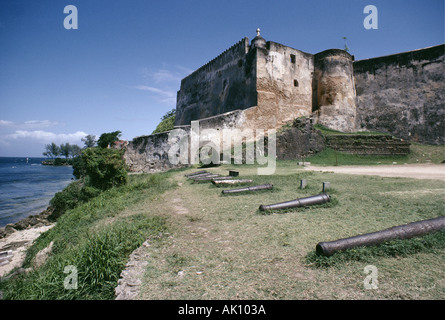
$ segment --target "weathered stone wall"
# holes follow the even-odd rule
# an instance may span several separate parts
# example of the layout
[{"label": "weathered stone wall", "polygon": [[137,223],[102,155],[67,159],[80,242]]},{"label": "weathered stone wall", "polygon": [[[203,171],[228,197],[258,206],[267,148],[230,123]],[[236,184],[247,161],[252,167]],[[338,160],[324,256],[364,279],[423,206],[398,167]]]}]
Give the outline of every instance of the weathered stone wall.
[{"label": "weathered stone wall", "polygon": [[177,95],[176,117],[175,126],[185,125],[189,125],[191,121],[209,117],[239,109],[244,109],[257,104],[255,85],[255,56],[248,54],[249,48],[249,43],[246,37],[239,42],[208,63],[197,70],[187,77],[182,80],[180,89]]},{"label": "weathered stone wall", "polygon": [[127,145],[124,157],[129,168],[130,172],[134,172],[138,173],[145,172],[155,172],[166,171],[173,168],[183,167],[182,163],[178,165],[170,163],[168,153],[174,143],[168,141],[168,132],[165,132],[156,134],[138,137],[135,138]]},{"label": "weathered stone wall", "polygon": [[398,54],[353,62],[357,97],[357,127],[366,130],[387,132],[399,138],[431,144],[445,144],[445,96],[444,45],[432,47]]},{"label": "weathered stone wall", "polygon": [[[305,116],[309,116],[312,110],[312,81],[314,68],[313,61],[313,55],[270,41],[263,47],[256,48],[256,66],[257,70],[256,74],[257,78],[256,88],[258,96],[258,103],[256,109],[249,112],[253,115],[251,117],[247,111],[248,120],[256,122],[264,122],[263,127],[278,128],[298,117]],[[260,120],[261,116],[264,120]]]},{"label": "weathered stone wall", "polygon": [[253,39],[250,46],[247,37],[213,60],[182,80],[180,90],[177,96],[177,108],[175,126],[189,125],[191,121],[203,119],[233,111],[251,109],[245,113],[247,123],[253,120],[252,125],[259,123],[263,129],[280,127],[287,122],[301,116],[309,116],[312,110],[313,55],[273,42],[257,41],[258,38]]},{"label": "weathered stone wall", "polygon": [[345,132],[350,132],[355,130],[356,113],[356,96],[354,82],[352,56],[343,50],[337,49],[330,49],[314,55],[315,75],[314,75],[313,98],[313,110],[316,117],[316,122],[332,129]]}]

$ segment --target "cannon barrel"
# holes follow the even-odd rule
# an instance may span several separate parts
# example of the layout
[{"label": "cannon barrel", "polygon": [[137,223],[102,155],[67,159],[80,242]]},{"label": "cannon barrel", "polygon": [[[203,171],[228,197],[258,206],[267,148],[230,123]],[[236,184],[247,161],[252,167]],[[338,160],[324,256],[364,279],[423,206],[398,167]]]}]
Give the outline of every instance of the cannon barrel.
[{"label": "cannon barrel", "polygon": [[243,192],[248,191],[252,191],[263,190],[272,189],[274,185],[270,184],[262,184],[264,185],[259,185],[247,187],[233,189],[225,190],[222,191],[222,194],[235,193]]},{"label": "cannon barrel", "polygon": [[436,218],[414,222],[403,225],[393,227],[379,231],[360,235],[329,242],[321,242],[316,245],[316,253],[320,255],[330,256],[331,255],[338,251],[359,246],[366,246],[379,244],[388,241],[396,239],[407,239],[445,229],[445,216],[441,216]]},{"label": "cannon barrel", "polygon": [[190,177],[201,174],[207,173],[207,171],[203,170],[199,171],[198,171],[188,174],[186,174],[185,177]]},{"label": "cannon barrel", "polygon": [[207,177],[205,176],[214,175],[211,173],[207,172],[205,173],[201,173],[190,176],[187,177],[190,179],[194,179],[202,177]]},{"label": "cannon barrel", "polygon": [[202,176],[201,175],[194,177],[189,178],[196,181],[199,180],[211,180],[213,178],[221,176],[218,174],[207,174]]},{"label": "cannon barrel", "polygon": [[276,210],[289,208],[300,207],[308,206],[318,204],[322,204],[330,201],[330,196],[327,194],[323,193],[321,194],[312,196],[293,200],[274,204],[268,205],[262,205],[258,208],[262,211],[271,210]]},{"label": "cannon barrel", "polygon": [[[226,179],[222,180],[212,179],[212,183],[215,185],[222,185],[233,184],[231,185],[240,184],[251,183],[254,181],[250,179]],[[231,178],[233,178],[232,176]]]},{"label": "cannon barrel", "polygon": [[234,178],[229,176],[211,175],[213,176],[207,176],[193,179],[193,180],[195,183],[204,182],[211,182],[215,180],[228,180]]}]

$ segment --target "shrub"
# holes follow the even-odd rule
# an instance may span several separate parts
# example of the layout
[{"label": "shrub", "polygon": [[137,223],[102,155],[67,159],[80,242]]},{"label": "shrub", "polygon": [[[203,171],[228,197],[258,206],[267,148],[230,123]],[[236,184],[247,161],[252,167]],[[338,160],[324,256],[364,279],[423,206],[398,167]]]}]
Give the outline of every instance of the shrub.
[{"label": "shrub", "polygon": [[73,173],[77,179],[85,178],[86,185],[99,189],[104,190],[108,189],[114,186],[124,185],[127,181],[127,172],[125,160],[123,158],[124,150],[97,148],[88,148],[83,151],[81,156],[77,159],[75,161],[73,165]]},{"label": "shrub", "polygon": [[86,202],[90,199],[96,196],[101,192],[95,188],[83,185],[83,181],[79,180],[71,183],[65,188],[61,191],[56,193],[54,197],[50,200],[50,206],[52,207],[53,211],[49,219],[51,220],[55,220],[68,210],[74,208],[78,205]]}]

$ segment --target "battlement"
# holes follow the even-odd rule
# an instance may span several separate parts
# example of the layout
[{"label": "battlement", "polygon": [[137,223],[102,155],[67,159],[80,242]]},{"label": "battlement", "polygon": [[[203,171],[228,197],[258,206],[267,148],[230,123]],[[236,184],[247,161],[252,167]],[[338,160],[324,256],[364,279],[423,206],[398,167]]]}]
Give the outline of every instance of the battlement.
[{"label": "battlement", "polygon": [[[242,53],[247,54],[249,50],[249,38],[245,37],[227,49],[216,57],[200,67],[189,75],[188,77],[193,77],[198,73],[205,72],[209,71],[212,67],[214,65],[219,61],[224,60],[224,57],[230,54],[237,54]],[[186,78],[182,80],[183,82]]]}]

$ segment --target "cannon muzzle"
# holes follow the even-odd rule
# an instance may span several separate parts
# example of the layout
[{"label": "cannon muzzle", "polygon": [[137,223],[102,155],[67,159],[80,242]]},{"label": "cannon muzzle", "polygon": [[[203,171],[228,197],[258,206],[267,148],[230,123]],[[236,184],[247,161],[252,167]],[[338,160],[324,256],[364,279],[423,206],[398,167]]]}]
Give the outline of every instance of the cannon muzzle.
[{"label": "cannon muzzle", "polygon": [[410,223],[403,225],[397,226],[371,233],[364,234],[329,242],[321,242],[316,245],[316,253],[320,255],[330,256],[338,251],[360,246],[366,246],[379,244],[388,241],[398,239],[406,239],[424,235],[426,234],[445,229],[445,216],[441,216],[441,217],[425,220]]},{"label": "cannon muzzle", "polygon": [[280,203],[273,204],[269,205],[260,205],[259,210],[263,211],[270,210],[274,210],[285,209],[289,208],[302,207],[318,204],[322,204],[330,201],[330,196],[327,194],[323,193],[323,194],[316,195],[308,197],[302,198],[297,199]]}]

